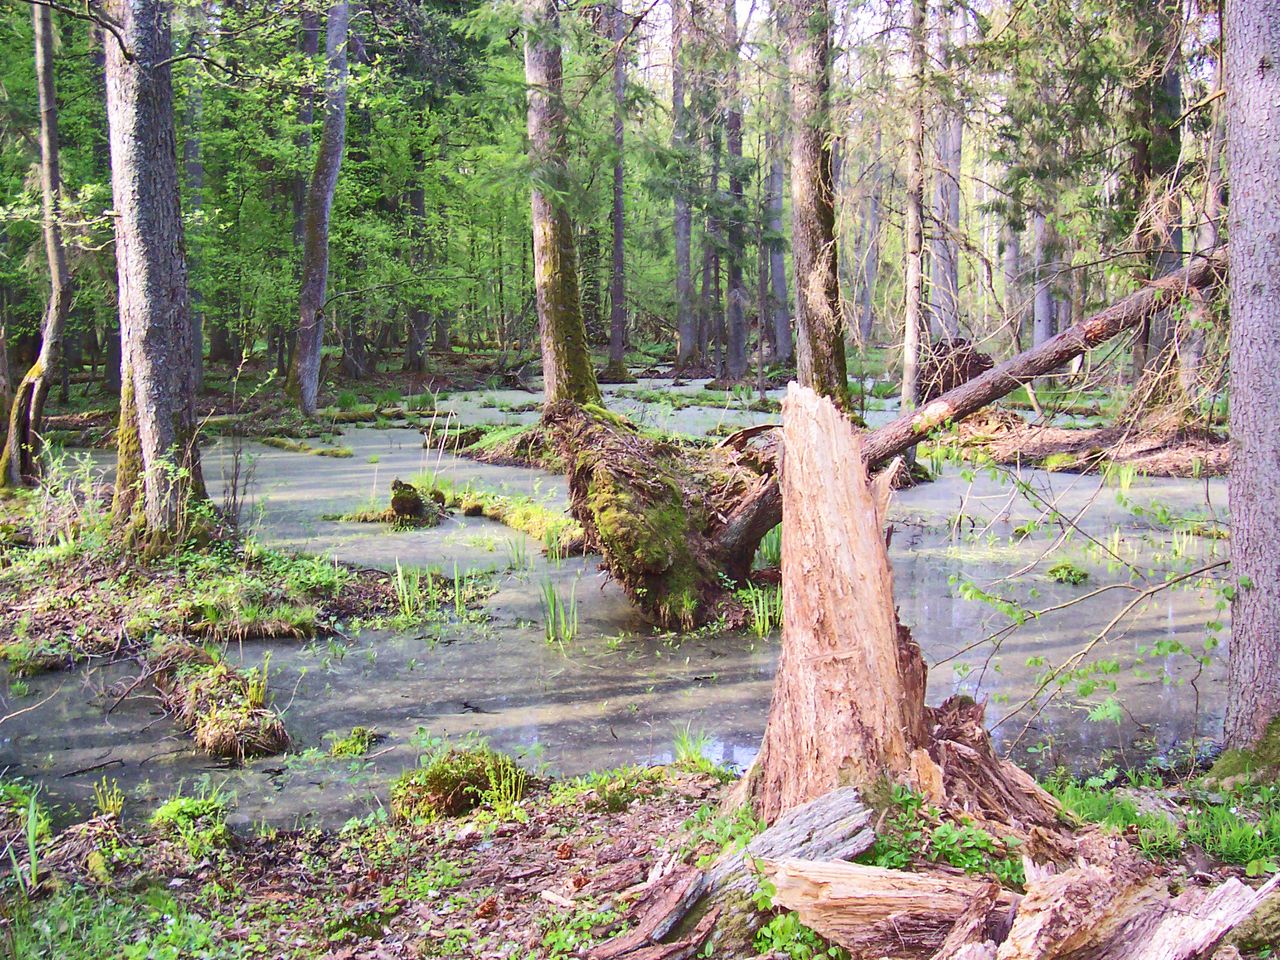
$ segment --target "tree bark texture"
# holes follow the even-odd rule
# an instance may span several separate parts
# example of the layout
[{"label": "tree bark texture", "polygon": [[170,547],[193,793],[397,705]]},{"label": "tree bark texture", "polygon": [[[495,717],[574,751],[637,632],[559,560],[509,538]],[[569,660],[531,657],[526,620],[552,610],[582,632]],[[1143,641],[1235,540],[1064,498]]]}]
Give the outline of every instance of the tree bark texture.
[{"label": "tree bark texture", "polygon": [[875,315],[874,300],[879,268],[881,187],[882,166],[879,160],[881,149],[881,131],[877,128],[874,141],[874,154],[876,158],[868,175],[869,190],[864,209],[863,248],[860,252],[861,271],[859,297],[859,336],[863,345],[870,345],[874,329]]},{"label": "tree bark texture", "polygon": [[40,435],[44,404],[60,362],[63,333],[70,306],[72,291],[61,228],[60,167],[56,95],[54,81],[54,32],[50,7],[34,3],[32,7],[35,52],[34,56],[40,120],[40,177],[42,201],[42,225],[46,259],[50,276],[50,290],[42,325],[40,351],[35,361],[19,384],[9,411],[8,428],[3,451],[0,455],[0,486],[16,486],[34,481],[39,473],[42,442]]},{"label": "tree bark texture", "polygon": [[1229,656],[1229,684],[1225,728],[1227,746],[1244,748],[1256,743],[1280,712],[1280,514],[1280,304],[1280,88],[1280,22],[1273,0],[1232,0],[1225,12],[1228,141],[1227,160],[1231,193],[1228,213],[1231,279],[1230,290],[1230,432],[1232,453],[1229,482],[1232,527],[1231,556],[1235,588]]},{"label": "tree bark texture", "polygon": [[674,227],[676,274],[677,368],[684,368],[701,360],[694,309],[691,251],[692,247],[692,211],[689,194],[690,184],[685,170],[689,146],[688,113],[685,94],[685,39],[688,29],[688,0],[671,0],[672,32],[672,62],[673,146],[679,168],[675,174]]},{"label": "tree bark texture", "polygon": [[925,68],[926,64],[925,35],[928,0],[912,0],[910,44],[912,102],[907,159],[906,221],[904,243],[906,249],[905,308],[903,343],[903,379],[901,402],[904,408],[914,407],[919,397],[918,367],[924,293],[923,286],[923,211],[925,175],[924,166]]},{"label": "tree bark texture", "polygon": [[794,351],[790,313],[790,299],[788,291],[783,234],[783,208],[784,166],[781,133],[771,130],[767,133],[769,162],[766,209],[768,218],[767,261],[768,279],[771,289],[769,304],[771,313],[767,320],[762,317],[762,322],[771,324],[774,347],[774,361],[781,364],[790,363]]},{"label": "tree bark texture", "polygon": [[348,51],[350,4],[343,0],[330,5],[326,26],[326,72],[323,126],[317,155],[306,197],[297,341],[286,387],[296,399],[304,416],[314,416],[317,405],[325,318],[323,314],[327,286],[330,220],[333,201],[344,152],[348,93]]},{"label": "tree bark texture", "polygon": [[1032,216],[1034,288],[1033,305],[1033,323],[1032,346],[1037,347],[1043,345],[1054,335],[1054,317],[1052,293],[1052,277],[1053,269],[1050,259],[1050,230],[1046,216],[1041,210],[1034,210]]},{"label": "tree bark texture", "polygon": [[116,237],[123,372],[121,420],[118,436],[117,492],[131,505],[141,483],[141,511],[130,509],[133,531],[156,543],[182,533],[191,499],[204,496],[194,419],[194,371],[187,274],[180,207],[171,71],[172,46],[167,6],[158,0],[111,0],[103,8],[118,26],[129,54],[116,42],[106,43],[107,100],[114,204],[117,214]]},{"label": "tree bark texture", "polygon": [[783,523],[782,580],[783,644],[774,684],[773,697],[757,763],[753,793],[758,815],[770,822],[782,812],[845,784],[868,790],[883,778],[910,770],[912,751],[924,744],[924,672],[918,649],[897,620],[882,524],[889,488],[874,491],[868,480],[860,436],[842,411],[810,390],[792,384],[783,407],[781,492]]},{"label": "tree bark texture", "polygon": [[610,291],[610,332],[608,362],[608,371],[612,380],[627,380],[625,361],[626,333],[625,237],[625,204],[624,200],[625,166],[624,162],[626,65],[624,46],[626,35],[626,16],[619,0],[614,0],[615,5],[612,14],[614,116],[613,121],[613,136],[614,152],[612,195],[612,249]]},{"label": "tree bark texture", "polygon": [[738,34],[736,0],[725,0],[723,29],[726,59],[725,124],[726,164],[729,182],[730,206],[726,230],[727,249],[724,254],[727,260],[726,280],[727,333],[725,357],[725,372],[728,379],[737,381],[745,378],[749,368],[748,345],[748,327],[745,312],[747,297],[743,278],[744,212],[743,152],[741,95],[739,77],[740,40]]},{"label": "tree bark texture", "polygon": [[566,127],[558,11],[553,0],[526,0],[524,13],[529,152],[534,181],[531,193],[535,286],[541,340],[545,401],[548,407],[564,399],[578,403],[598,402],[601,396],[589,356],[579,296],[577,266],[572,223],[563,199],[568,186]]},{"label": "tree bark texture", "polygon": [[793,112],[791,180],[792,202],[792,247],[796,281],[797,331],[796,356],[799,382],[846,410],[850,408],[842,313],[839,300],[838,262],[834,226],[834,184],[830,143],[830,19],[826,0],[790,0],[788,22],[791,46],[789,66]]},{"label": "tree bark texture", "polygon": [[935,184],[934,213],[936,225],[932,246],[932,282],[930,286],[930,298],[934,335],[951,339],[960,337],[959,306],[959,281],[960,177],[963,135],[963,120],[958,111],[949,110],[942,120],[937,135],[937,171]]}]

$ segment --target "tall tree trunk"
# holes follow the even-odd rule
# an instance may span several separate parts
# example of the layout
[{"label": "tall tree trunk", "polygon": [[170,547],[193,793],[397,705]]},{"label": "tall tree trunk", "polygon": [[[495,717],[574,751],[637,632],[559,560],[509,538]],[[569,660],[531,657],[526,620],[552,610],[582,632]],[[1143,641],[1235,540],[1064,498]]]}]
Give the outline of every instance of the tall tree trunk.
[{"label": "tall tree trunk", "polygon": [[528,141],[534,184],[531,194],[535,289],[540,331],[545,400],[548,406],[564,399],[577,403],[600,402],[601,396],[590,360],[579,297],[577,267],[571,220],[563,199],[569,190],[563,81],[558,12],[554,0],[525,0],[524,11]]},{"label": "tall tree trunk", "polygon": [[845,353],[843,319],[839,301],[838,265],[834,225],[834,186],[830,140],[830,19],[826,0],[791,0],[788,20],[791,48],[789,63],[794,121],[792,132],[792,242],[797,294],[797,366],[799,383],[832,400],[842,411],[851,409]]},{"label": "tall tree trunk", "polygon": [[727,220],[727,248],[723,255],[727,260],[726,280],[727,338],[725,360],[726,374],[729,380],[742,380],[748,372],[749,362],[747,345],[748,331],[745,309],[747,298],[743,277],[744,215],[744,185],[742,171],[742,119],[739,68],[740,45],[737,22],[736,0],[724,0],[724,41],[727,60],[725,102],[725,124],[726,164],[729,182],[730,208]]},{"label": "tall tree trunk", "polygon": [[[1225,149],[1225,113],[1220,99],[1213,103],[1210,125],[1205,134],[1204,157],[1204,184],[1192,256],[1201,255],[1217,246],[1220,241],[1220,222],[1227,200],[1222,168]],[[1192,296],[1188,319],[1179,335],[1178,350],[1179,373],[1182,392],[1193,409],[1198,406],[1205,391],[1200,377],[1206,334],[1213,323],[1212,305],[1209,299],[1198,291]],[[1222,70],[1219,63],[1217,87],[1222,88]]]},{"label": "tall tree trunk", "polygon": [[672,32],[672,77],[673,149],[677,158],[677,166],[674,202],[674,231],[676,270],[676,318],[677,340],[676,368],[681,369],[701,360],[697,334],[697,323],[694,311],[692,271],[692,212],[689,193],[690,183],[686,172],[689,149],[688,113],[685,98],[685,40],[689,25],[687,0],[671,0]]},{"label": "tall tree trunk", "polygon": [[[191,214],[198,214],[202,208],[205,174],[202,153],[201,130],[203,119],[203,89],[198,76],[196,59],[187,61],[187,75],[189,87],[183,148],[183,159],[188,197],[188,209]],[[197,394],[203,386],[203,312],[199,287],[192,286],[190,292],[190,310],[193,374],[193,382]],[[188,53],[198,57],[204,51],[205,7],[202,2],[193,5],[191,31],[187,46]],[[188,243],[188,271],[198,273],[198,262]]]},{"label": "tall tree trunk", "polygon": [[783,223],[784,161],[782,154],[782,136],[771,128],[766,135],[766,152],[769,157],[769,171],[767,181],[767,263],[771,296],[769,302],[771,313],[767,322],[771,323],[775,363],[786,364],[791,361],[793,353],[789,295],[787,285]]},{"label": "tall tree trunk", "polygon": [[[934,218],[936,226],[932,247],[930,297],[933,332],[937,337],[956,338],[960,336],[959,313],[959,270],[960,182],[964,123],[959,103],[948,103],[945,107],[936,136],[936,174],[934,200]],[[953,66],[954,27],[948,25],[943,39],[944,59],[949,68]],[[949,12],[946,17],[949,21],[956,15]]]},{"label": "tall tree trunk", "polygon": [[303,415],[314,416],[317,404],[325,317],[322,312],[326,294],[329,253],[329,230],[333,199],[344,152],[348,89],[348,47],[350,4],[345,0],[330,5],[326,27],[326,79],[323,126],[320,144],[306,199],[304,247],[300,295],[300,311],[296,346],[285,389],[297,400]]},{"label": "tall tree trunk", "polygon": [[1273,0],[1233,0],[1225,9],[1225,65],[1227,84],[1227,165],[1231,193],[1228,214],[1231,331],[1230,354],[1230,432],[1233,448],[1229,479],[1232,574],[1235,581],[1229,651],[1229,680],[1225,732],[1228,747],[1247,748],[1257,742],[1280,714],[1280,508],[1280,344],[1280,178],[1280,23]]},{"label": "tall tree trunk", "polygon": [[1002,255],[1001,260],[1004,288],[1004,311],[1014,349],[1019,352],[1022,348],[1022,333],[1024,309],[1023,299],[1024,295],[1021,279],[1021,242],[1019,229],[1010,219],[1006,219],[1002,231]]},{"label": "tall tree trunk", "polygon": [[880,241],[881,174],[883,168],[879,158],[881,150],[881,131],[877,125],[873,148],[875,158],[868,176],[869,188],[864,210],[864,242],[860,253],[861,265],[859,319],[859,337],[864,348],[870,345],[875,321],[874,300],[878,274]]},{"label": "tall tree trunk", "polygon": [[922,331],[923,285],[923,235],[924,171],[925,63],[925,29],[928,0],[912,0],[910,48],[912,101],[907,161],[907,181],[905,243],[906,250],[905,315],[903,345],[903,382],[900,402],[904,409],[913,408],[919,401],[918,365],[919,361],[919,339]]},{"label": "tall tree trunk", "polygon": [[1037,209],[1032,214],[1034,291],[1033,306],[1033,346],[1039,346],[1049,340],[1054,334],[1054,322],[1052,288],[1053,265],[1050,260],[1051,238],[1046,214]]},{"label": "tall tree trunk", "polygon": [[124,378],[118,446],[116,517],[129,523],[129,533],[157,547],[170,543],[187,529],[191,500],[204,497],[194,413],[194,367],[176,149],[171,70],[172,47],[167,5],[157,0],[108,0],[103,9],[118,27],[123,43],[106,42],[107,101],[114,205],[117,213],[116,242]]},{"label": "tall tree trunk", "polygon": [[[306,204],[308,179],[304,169],[309,162],[312,142],[311,127],[314,120],[315,90],[312,84],[306,83],[299,94],[297,147],[300,161],[292,178],[291,193],[292,232],[294,253],[296,258],[295,279],[301,281],[301,257],[304,249],[306,232]],[[300,51],[310,64],[319,56],[320,16],[317,10],[305,8],[301,12]],[[297,328],[288,329],[283,323],[277,323],[272,330],[275,344],[275,365],[277,373],[285,374],[292,359],[296,345]],[[224,331],[220,337],[211,336],[210,352],[211,360],[215,355],[215,347],[230,342]]]},{"label": "tall tree trunk", "polygon": [[35,3],[32,7],[35,51],[35,66],[40,117],[40,172],[44,245],[50,277],[50,293],[43,320],[40,352],[18,387],[9,412],[9,425],[3,452],[0,456],[0,486],[19,485],[35,480],[40,468],[41,439],[40,434],[45,401],[60,360],[64,326],[70,307],[71,287],[60,223],[60,161],[53,56],[54,34],[50,7]]},{"label": "tall tree trunk", "polygon": [[624,139],[626,64],[623,46],[626,35],[626,17],[620,0],[613,0],[612,31],[614,64],[613,77],[614,110],[613,127],[614,158],[612,192],[612,246],[610,296],[610,330],[609,351],[606,378],[613,381],[629,380],[625,362],[626,332],[625,269]]}]

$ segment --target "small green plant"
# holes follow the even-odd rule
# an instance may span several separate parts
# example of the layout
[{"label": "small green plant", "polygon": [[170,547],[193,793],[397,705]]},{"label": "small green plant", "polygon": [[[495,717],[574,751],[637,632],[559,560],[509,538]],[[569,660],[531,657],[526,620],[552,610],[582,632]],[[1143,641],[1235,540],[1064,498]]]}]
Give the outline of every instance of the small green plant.
[{"label": "small green plant", "polygon": [[344,412],[349,412],[354,410],[357,406],[359,402],[358,397],[354,391],[350,390],[342,390],[337,395],[335,403],[338,409]]},{"label": "small green plant", "polygon": [[1088,571],[1069,560],[1064,559],[1052,565],[1047,572],[1047,576],[1054,582],[1073,585],[1078,585],[1086,581],[1089,577]]},{"label": "small green plant", "polygon": [[189,855],[194,859],[201,859],[226,845],[230,838],[230,832],[225,822],[231,799],[227,793],[205,783],[195,795],[177,794],[159,807],[151,818],[151,824],[164,834],[174,836],[182,841]]},{"label": "small green plant", "polygon": [[706,774],[726,782],[733,777],[732,772],[709,757],[708,752],[712,744],[712,738],[703,732],[695,733],[687,726],[676,731],[673,746],[674,765],[687,771]]},{"label": "small green plant", "polygon": [[698,858],[697,865],[701,868],[708,866],[725,852],[736,852],[745,848],[749,842],[765,828],[764,822],[755,816],[750,804],[742,804],[730,812],[722,812],[704,803],[694,815],[681,825],[686,834],[686,839],[681,849],[692,851],[709,844],[713,849]]},{"label": "small green plant", "polygon": [[849,954],[840,947],[826,943],[819,935],[801,922],[798,914],[790,911],[776,915],[755,934],[754,945],[759,955],[774,957],[782,956],[794,960],[816,960],[820,958],[831,958],[835,960],[847,960]]},{"label": "small green plant", "polygon": [[746,587],[738,591],[738,597],[746,609],[750,618],[750,628],[757,638],[764,640],[781,626],[783,616],[782,595],[780,588],[772,585],[760,586],[750,582]]},{"label": "small green plant", "polygon": [[334,757],[359,757],[364,756],[378,739],[378,733],[372,729],[362,726],[354,726],[346,737],[335,734],[326,735],[331,740],[329,754]]},{"label": "small green plant", "polygon": [[562,597],[551,580],[547,578],[542,582],[541,597],[546,643],[562,646],[577,639],[579,623],[576,596],[576,580],[572,586],[568,598]]},{"label": "small green plant", "polygon": [[396,558],[394,584],[398,611],[404,618],[412,620],[420,618],[425,608],[421,573],[416,567],[404,568]]},{"label": "small green plant", "polygon": [[94,785],[94,810],[96,815],[118,818],[123,810],[124,802],[124,794],[119,787],[118,782],[113,779],[109,782],[105,776],[100,781]]},{"label": "small green plant", "polygon": [[782,526],[778,525],[771,529],[761,540],[756,553],[754,565],[756,569],[767,569],[780,567],[782,547]]}]

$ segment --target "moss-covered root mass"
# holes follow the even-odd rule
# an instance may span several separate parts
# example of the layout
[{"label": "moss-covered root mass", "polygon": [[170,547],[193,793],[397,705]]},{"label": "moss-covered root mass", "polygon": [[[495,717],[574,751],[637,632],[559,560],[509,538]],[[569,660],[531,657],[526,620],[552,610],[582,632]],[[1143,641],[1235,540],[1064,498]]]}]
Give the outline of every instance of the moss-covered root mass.
[{"label": "moss-covered root mass", "polygon": [[1239,784],[1272,782],[1280,777],[1280,715],[1271,720],[1260,740],[1249,750],[1227,750],[1218,757],[1206,779],[1228,788]]},{"label": "moss-covered root mass", "polygon": [[639,607],[667,628],[690,628],[723,616],[735,624],[744,620],[742,607],[729,588],[733,582],[724,574],[728,566],[714,539],[716,525],[759,475],[741,461],[742,455],[730,448],[689,449],[645,435],[628,421],[593,405],[558,404],[548,411],[544,420],[556,431],[569,472],[571,511],[584,528],[587,547],[601,553],[607,569]]},{"label": "moss-covered root mass", "polygon": [[241,763],[250,758],[281,753],[289,746],[289,738],[280,715],[266,703],[268,664],[246,671],[238,670],[199,647],[181,642],[171,642],[155,650],[150,659],[157,686],[166,705],[185,728],[189,730],[198,749],[210,755]]}]

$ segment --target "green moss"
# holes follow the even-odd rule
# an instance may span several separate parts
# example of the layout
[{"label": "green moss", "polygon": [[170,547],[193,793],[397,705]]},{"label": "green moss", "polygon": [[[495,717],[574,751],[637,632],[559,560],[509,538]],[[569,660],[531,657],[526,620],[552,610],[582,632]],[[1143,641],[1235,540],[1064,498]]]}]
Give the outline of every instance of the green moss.
[{"label": "green moss", "polygon": [[363,757],[380,737],[373,729],[361,726],[357,726],[352,728],[348,735],[340,737],[335,734],[331,735],[330,755],[336,757]]},{"label": "green moss", "polygon": [[528,535],[542,544],[556,543],[562,550],[583,541],[582,526],[558,510],[553,510],[530,497],[509,495],[469,488],[458,490],[429,486],[430,480],[423,480],[426,494],[444,503],[446,507],[458,509],[464,516],[484,516]]},{"label": "green moss", "polygon": [[512,759],[485,746],[446,749],[429,760],[424,766],[405,772],[392,784],[390,802],[391,813],[399,819],[412,822],[427,822],[443,817],[459,816],[476,808],[488,793],[500,784],[517,784],[514,800],[524,794],[525,775]]},{"label": "green moss", "polygon": [[1205,779],[1220,782],[1232,778],[1259,779],[1273,777],[1280,773],[1280,715],[1271,720],[1257,744],[1250,750],[1233,749],[1225,751],[1217,760]]},{"label": "green moss", "polygon": [[230,800],[228,795],[215,789],[204,789],[197,795],[177,795],[162,804],[151,817],[150,824],[163,835],[180,839],[193,859],[201,859],[214,851],[227,845],[231,835],[225,822]]},{"label": "green moss", "polygon": [[1061,560],[1050,567],[1047,572],[1047,576],[1054,582],[1073,585],[1078,585],[1086,581],[1089,577],[1089,572],[1069,560]]}]

